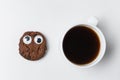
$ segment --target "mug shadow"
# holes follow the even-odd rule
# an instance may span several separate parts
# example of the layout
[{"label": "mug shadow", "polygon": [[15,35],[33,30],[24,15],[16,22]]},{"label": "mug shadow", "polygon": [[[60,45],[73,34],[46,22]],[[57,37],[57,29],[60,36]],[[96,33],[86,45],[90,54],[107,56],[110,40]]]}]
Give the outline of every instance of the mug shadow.
[{"label": "mug shadow", "polygon": [[111,61],[111,59],[114,55],[113,52],[115,48],[115,41],[114,43],[113,39],[111,35],[112,33],[111,34],[109,30],[108,32],[109,28],[108,30],[109,26],[108,24],[110,24],[106,21],[108,20],[101,20],[98,25],[98,27],[103,33],[105,37],[106,41],[106,49],[104,57],[102,59],[95,67],[101,67],[99,68],[106,67],[107,67],[108,63],[109,65]]}]

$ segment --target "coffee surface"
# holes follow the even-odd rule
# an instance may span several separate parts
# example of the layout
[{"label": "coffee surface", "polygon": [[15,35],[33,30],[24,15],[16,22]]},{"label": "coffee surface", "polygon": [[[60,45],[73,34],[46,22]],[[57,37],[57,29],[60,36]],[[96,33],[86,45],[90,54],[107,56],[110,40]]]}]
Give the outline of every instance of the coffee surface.
[{"label": "coffee surface", "polygon": [[63,51],[68,60],[69,60],[73,63],[80,65],[88,64],[89,63],[96,59],[97,55],[98,56],[100,48],[100,41],[98,35],[97,36],[96,32],[89,28],[83,25],[78,25],[74,27],[69,30],[64,37],[63,42]]}]

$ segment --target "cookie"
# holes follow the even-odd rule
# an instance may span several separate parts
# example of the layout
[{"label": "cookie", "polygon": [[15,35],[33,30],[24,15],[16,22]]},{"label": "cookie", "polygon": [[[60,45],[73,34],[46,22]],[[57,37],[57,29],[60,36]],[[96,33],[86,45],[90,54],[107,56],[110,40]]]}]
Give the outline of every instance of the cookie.
[{"label": "cookie", "polygon": [[19,46],[19,51],[20,55],[24,57],[25,59],[32,60],[32,61],[41,59],[45,54],[47,48],[46,47],[46,40],[43,34],[39,32],[28,31],[27,33],[26,31],[20,39]]}]

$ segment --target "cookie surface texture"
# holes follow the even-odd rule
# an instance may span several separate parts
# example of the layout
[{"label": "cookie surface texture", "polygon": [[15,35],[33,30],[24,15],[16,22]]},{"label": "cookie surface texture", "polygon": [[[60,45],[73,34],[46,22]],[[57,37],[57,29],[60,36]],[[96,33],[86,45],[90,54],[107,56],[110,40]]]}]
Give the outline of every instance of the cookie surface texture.
[{"label": "cookie surface texture", "polygon": [[26,31],[20,39],[19,46],[19,51],[20,55],[24,57],[25,59],[34,61],[37,60],[41,59],[45,54],[46,50],[46,40],[43,34],[39,32],[28,31],[27,33]]}]

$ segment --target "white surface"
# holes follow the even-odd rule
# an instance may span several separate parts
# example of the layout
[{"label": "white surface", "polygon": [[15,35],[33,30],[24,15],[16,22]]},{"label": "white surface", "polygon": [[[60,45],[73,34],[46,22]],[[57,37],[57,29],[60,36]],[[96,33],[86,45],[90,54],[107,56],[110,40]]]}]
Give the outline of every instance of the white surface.
[{"label": "white surface", "polygon": [[[120,80],[120,75],[119,77],[120,71],[120,48],[120,36],[119,38],[120,32],[120,11],[119,6],[120,0],[0,0],[0,80]],[[86,69],[82,69],[77,66],[72,64],[66,59],[64,55],[60,50],[60,41],[63,34],[67,29],[69,27],[75,26],[76,25],[87,19],[90,16],[97,16],[100,20],[99,24],[99,28],[101,29],[105,36],[107,41],[107,49],[106,53],[101,62],[96,65],[96,66]],[[18,47],[19,39],[25,31],[29,31],[30,30],[35,30],[42,32],[46,36],[48,43],[48,51],[46,56],[42,59],[38,61],[34,62],[29,61],[24,59],[24,58],[19,55]]]}]

